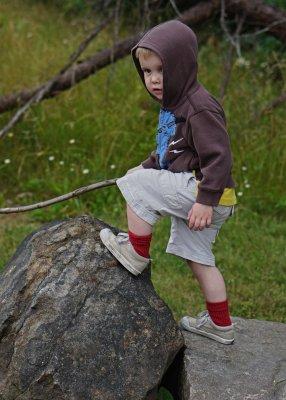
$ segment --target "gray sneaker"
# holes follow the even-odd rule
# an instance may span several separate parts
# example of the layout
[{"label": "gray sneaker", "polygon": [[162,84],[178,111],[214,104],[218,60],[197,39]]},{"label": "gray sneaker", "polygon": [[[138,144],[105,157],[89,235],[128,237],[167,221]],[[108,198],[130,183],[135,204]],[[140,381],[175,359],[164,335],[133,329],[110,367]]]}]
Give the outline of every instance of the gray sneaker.
[{"label": "gray sneaker", "polygon": [[204,311],[195,318],[187,316],[183,317],[180,321],[180,327],[186,330],[197,334],[202,335],[217,341],[224,344],[232,344],[234,341],[234,332],[233,325],[222,327],[215,324],[211,319],[209,315],[208,311]]},{"label": "gray sneaker", "polygon": [[109,228],[105,228],[100,231],[100,237],[103,243],[107,248],[126,269],[134,275],[137,275],[143,272],[143,271],[148,265],[151,259],[140,256],[134,249],[132,245],[129,240],[129,237],[127,233],[120,232],[116,237]]}]

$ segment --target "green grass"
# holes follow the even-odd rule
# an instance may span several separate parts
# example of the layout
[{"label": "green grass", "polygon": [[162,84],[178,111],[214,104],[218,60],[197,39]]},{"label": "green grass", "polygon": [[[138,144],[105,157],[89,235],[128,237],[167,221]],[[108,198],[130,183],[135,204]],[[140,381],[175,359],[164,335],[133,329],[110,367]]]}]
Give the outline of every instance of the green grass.
[{"label": "green grass", "polygon": [[[234,157],[233,173],[240,193],[238,211],[223,228],[215,246],[216,260],[226,279],[233,315],[286,322],[285,285],[285,264],[286,202],[285,185],[286,141],[285,114],[283,106],[255,121],[253,115],[281,92],[283,81],[274,79],[278,67],[285,82],[286,61],[278,43],[269,45],[261,38],[256,46],[248,42],[242,56],[251,63],[248,67],[235,66],[224,104]],[[3,183],[0,198],[0,205],[25,204],[49,198],[102,179],[121,176],[130,168],[140,163],[153,148],[158,109],[143,89],[131,60],[127,57],[84,81],[56,98],[45,101],[33,108],[26,116],[0,144],[0,178]],[[0,3],[1,48],[6,60],[0,64],[1,77],[0,90],[1,95],[39,84],[56,73],[92,26],[92,21],[85,18],[66,18],[60,14],[58,9],[40,2],[12,0]],[[19,216],[0,216],[0,268],[4,265],[25,236],[46,222],[87,213],[126,230],[124,202],[118,190],[112,187],[87,194],[78,199]],[[153,270],[152,277],[156,290],[169,306],[177,319],[185,313],[195,314],[204,307],[203,300],[196,283],[183,261],[165,253],[169,228],[169,219],[164,219],[156,226],[152,246]],[[220,82],[224,72],[223,65],[226,43],[212,35],[208,42],[200,48],[199,79],[214,95],[218,95]],[[110,44],[108,32],[100,35],[82,58]],[[1,127],[7,122],[12,113],[0,116]]]}]

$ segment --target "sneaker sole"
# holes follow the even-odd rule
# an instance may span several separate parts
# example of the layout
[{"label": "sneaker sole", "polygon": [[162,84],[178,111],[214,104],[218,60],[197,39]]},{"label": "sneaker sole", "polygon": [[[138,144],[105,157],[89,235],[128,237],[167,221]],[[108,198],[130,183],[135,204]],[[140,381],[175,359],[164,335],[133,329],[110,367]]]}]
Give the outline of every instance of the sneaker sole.
[{"label": "sneaker sole", "polygon": [[100,234],[100,237],[102,241],[105,246],[115,257],[121,264],[121,265],[134,275],[138,276],[141,272],[138,271],[130,265],[126,259],[122,256],[122,254],[117,251],[117,250],[110,246]]},{"label": "sneaker sole", "polygon": [[213,334],[209,332],[204,331],[194,327],[185,326],[184,324],[180,322],[180,327],[185,330],[210,338],[214,340],[223,344],[229,345],[234,343],[234,339],[225,339],[217,335]]}]

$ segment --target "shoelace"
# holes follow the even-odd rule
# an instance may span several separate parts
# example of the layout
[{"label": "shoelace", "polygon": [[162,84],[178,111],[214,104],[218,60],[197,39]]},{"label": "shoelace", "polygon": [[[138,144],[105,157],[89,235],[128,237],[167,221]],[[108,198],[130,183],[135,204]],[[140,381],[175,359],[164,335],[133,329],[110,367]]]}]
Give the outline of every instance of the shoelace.
[{"label": "shoelace", "polygon": [[117,241],[119,245],[120,243],[120,245],[125,243],[129,241],[129,237],[128,233],[123,232],[119,232],[116,238]]},{"label": "shoelace", "polygon": [[208,311],[204,311],[202,312],[198,315],[196,320],[196,324],[198,328],[202,326],[207,322],[208,322],[210,317],[209,318],[209,314]]}]

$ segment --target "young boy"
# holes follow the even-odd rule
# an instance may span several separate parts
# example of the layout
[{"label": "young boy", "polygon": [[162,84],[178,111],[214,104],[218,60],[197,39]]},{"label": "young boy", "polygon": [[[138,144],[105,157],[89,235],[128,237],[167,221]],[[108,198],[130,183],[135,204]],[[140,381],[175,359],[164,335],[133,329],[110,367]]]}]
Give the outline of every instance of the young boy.
[{"label": "young boy", "polygon": [[232,214],[236,201],[231,171],[232,161],[229,138],[226,129],[225,115],[221,106],[197,80],[197,41],[194,32],[186,25],[177,21],[170,21],[156,26],[147,33],[132,50],[133,60],[147,91],[161,106],[156,140],[157,146],[148,159],[139,166],[132,169],[123,177],[116,181],[127,203],[128,234],[120,233],[116,236],[108,229],[103,229],[100,233],[102,241],[115,257],[134,275],[140,274],[147,266],[150,260],[149,250],[153,226],[161,216],[171,216],[171,232],[166,252],[184,258],[198,280],[206,301],[207,309],[196,318],[185,316],[180,322],[181,327],[192,332],[206,336],[225,344],[231,344],[234,340],[233,326],[230,317],[224,279],[215,265],[215,259],[212,250],[212,245],[222,225]]}]

